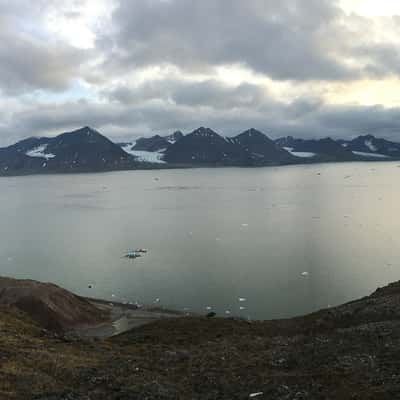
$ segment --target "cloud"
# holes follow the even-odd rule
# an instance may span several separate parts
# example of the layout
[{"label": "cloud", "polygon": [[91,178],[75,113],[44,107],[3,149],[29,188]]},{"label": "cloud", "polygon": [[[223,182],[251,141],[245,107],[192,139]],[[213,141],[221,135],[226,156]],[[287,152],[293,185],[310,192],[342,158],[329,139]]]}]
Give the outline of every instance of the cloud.
[{"label": "cloud", "polygon": [[398,140],[400,129],[400,109],[377,106],[334,106],[326,104],[320,99],[312,98],[297,100],[287,104],[278,101],[268,97],[259,108],[250,107],[218,109],[213,107],[190,107],[161,101],[138,104],[132,107],[131,103],[111,102],[96,103],[85,101],[77,101],[60,104],[26,103],[16,111],[3,109],[0,117],[6,124],[0,124],[0,145],[12,144],[15,140],[34,135],[54,135],[86,125],[92,126],[116,141],[134,140],[136,137],[170,133],[178,129],[189,132],[202,125],[208,126],[220,133],[228,136],[237,134],[251,127],[258,128],[273,138],[289,135],[310,138],[330,136],[337,138],[347,138],[367,133]]},{"label": "cloud", "polygon": [[61,91],[67,88],[74,78],[79,78],[79,72],[80,64],[85,60],[85,54],[81,51],[74,49],[62,44],[57,44],[45,43],[25,37],[16,37],[3,32],[0,35],[0,41],[7,42],[13,42],[12,46],[8,48],[0,47],[0,86],[3,92],[10,94],[15,94],[27,92],[37,89],[44,89],[54,91]]},{"label": "cloud", "polygon": [[332,32],[332,25],[341,12],[332,0],[309,0],[306,7],[301,0],[266,1],[262,0],[251,0],[244,2],[240,0],[204,0],[200,2],[192,0],[120,0],[119,5],[112,18],[117,32],[113,37],[103,37],[99,43],[111,49],[108,64],[110,68],[124,68],[163,63],[170,63],[186,69],[198,69],[211,68],[218,65],[241,64],[277,79],[341,79],[353,77],[358,72],[347,67],[332,55],[329,47],[333,41],[328,35]]},{"label": "cloud", "polygon": [[156,79],[158,80],[148,81],[135,87],[130,87],[126,85],[119,85],[113,88],[105,90],[103,93],[108,99],[131,105],[138,104],[145,101],[162,101],[181,106],[196,107],[209,107],[219,109],[226,109],[248,107],[258,107],[268,100],[266,89],[259,85],[244,83],[234,86],[225,84],[215,79],[209,79],[204,81],[200,81],[172,79]]},{"label": "cloud", "polygon": [[223,65],[242,65],[276,80],[352,80],[367,76],[383,76],[394,71],[380,68],[388,59],[397,57],[397,45],[381,38],[374,42],[376,32],[371,32],[371,19],[346,15],[335,0],[282,0],[278,2],[271,0],[201,0],[121,0],[113,15],[114,35],[99,36],[98,45],[108,54],[104,67],[109,71],[123,71],[150,65],[173,64],[187,71],[202,71]]},{"label": "cloud", "polygon": [[[347,90],[355,95],[346,98],[362,102],[364,88],[350,91],[355,82],[396,82],[400,63],[397,46],[400,26],[398,17],[370,18],[343,12],[337,0],[104,0],[74,0],[70,2],[59,0],[16,0],[0,2],[0,145],[9,144],[17,139],[32,135],[55,134],[89,124],[117,140],[181,129],[187,132],[205,124],[227,135],[235,134],[250,127],[256,127],[275,137],[290,134],[307,137],[335,136],[347,137],[366,132],[395,137],[398,131],[399,109],[385,106],[385,95],[388,99],[387,104],[396,104],[396,90],[387,90],[381,95],[382,105],[369,107],[353,104],[340,104]],[[375,102],[374,90],[369,92],[368,104]]]},{"label": "cloud", "polygon": [[39,0],[33,4],[24,0],[18,0],[14,2],[0,2],[0,48],[0,91],[8,95],[14,95],[28,92],[38,89],[43,89],[53,91],[61,91],[67,88],[72,80],[80,78],[80,67],[87,58],[88,53],[73,47],[60,40],[56,40],[43,28],[45,11],[52,3]]}]

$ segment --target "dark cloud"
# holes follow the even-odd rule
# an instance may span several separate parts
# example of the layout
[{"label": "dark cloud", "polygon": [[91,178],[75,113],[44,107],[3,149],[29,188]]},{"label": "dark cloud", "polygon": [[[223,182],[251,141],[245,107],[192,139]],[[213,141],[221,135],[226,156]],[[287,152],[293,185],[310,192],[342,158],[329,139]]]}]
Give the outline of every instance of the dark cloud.
[{"label": "dark cloud", "polygon": [[383,75],[394,72],[382,69],[386,60],[397,61],[397,50],[395,46],[384,43],[374,43],[368,35],[370,21],[364,18],[344,15],[336,0],[234,0],[119,0],[119,4],[113,16],[115,30],[112,35],[103,35],[97,44],[109,55],[104,67],[109,71],[125,70],[148,65],[172,64],[187,70],[207,70],[219,65],[239,64],[278,80],[349,80],[367,76]]},{"label": "dark cloud", "polygon": [[171,79],[149,81],[135,87],[130,87],[125,85],[106,90],[102,93],[110,100],[116,100],[122,103],[134,105],[142,103],[144,101],[164,101],[181,106],[196,107],[200,106],[221,109],[226,109],[248,107],[259,107],[269,100],[263,87],[259,85],[245,83],[235,86],[227,85],[217,80],[213,79],[202,81]]},{"label": "dark cloud", "polygon": [[358,71],[345,66],[332,54],[329,47],[333,41],[330,36],[335,28],[336,18],[341,15],[340,9],[336,7],[336,1],[327,0],[282,0],[278,2],[274,0],[204,0],[200,1],[190,0],[121,0],[112,18],[118,34],[112,37],[103,37],[99,43],[110,49],[108,64],[109,68],[128,68],[152,64],[169,63],[185,68],[200,69],[217,65],[241,64],[277,79],[344,79],[356,76]]}]

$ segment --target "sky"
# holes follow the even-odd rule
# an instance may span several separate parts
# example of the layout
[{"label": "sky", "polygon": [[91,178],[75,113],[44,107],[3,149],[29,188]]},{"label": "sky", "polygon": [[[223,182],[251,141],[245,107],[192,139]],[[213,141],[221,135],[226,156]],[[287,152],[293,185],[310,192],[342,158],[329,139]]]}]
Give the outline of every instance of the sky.
[{"label": "sky", "polygon": [[138,137],[170,133],[178,129],[186,133],[200,126],[207,126],[226,136],[234,135],[253,126],[273,138],[290,135],[307,138],[327,137],[346,138],[369,134],[400,141],[400,2],[396,0],[88,0],[0,0],[0,147],[29,136],[51,136],[88,125],[116,141],[133,140]]}]

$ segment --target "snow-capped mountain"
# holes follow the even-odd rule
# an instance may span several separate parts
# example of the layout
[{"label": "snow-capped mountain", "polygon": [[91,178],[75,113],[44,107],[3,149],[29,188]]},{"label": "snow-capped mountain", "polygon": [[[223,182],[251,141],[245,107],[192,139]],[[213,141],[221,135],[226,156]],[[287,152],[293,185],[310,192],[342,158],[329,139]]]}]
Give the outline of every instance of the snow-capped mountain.
[{"label": "snow-capped mountain", "polygon": [[274,142],[261,132],[254,129],[250,129],[234,137],[222,137],[214,131],[208,128],[202,127],[185,136],[173,145],[169,146],[165,152],[165,160],[169,162],[180,164],[203,165],[232,165],[249,166],[264,165],[293,162],[294,158],[286,151],[278,147]]},{"label": "snow-capped mountain", "polygon": [[385,139],[377,138],[372,135],[364,135],[356,138],[352,140],[344,140],[340,141],[341,145],[347,149],[351,150],[355,155],[363,156],[368,157],[377,157],[386,158],[384,157],[399,158],[400,156],[400,143],[391,142]]},{"label": "snow-capped mountain", "polygon": [[12,172],[19,173],[46,172],[68,172],[97,171],[130,168],[137,164],[135,158],[125,152],[118,146],[95,130],[89,127],[85,127],[74,131],[65,133],[51,138],[28,138],[8,147],[0,149],[0,170],[3,174]]},{"label": "snow-capped mountain", "polygon": [[269,138],[263,133],[255,129],[250,129],[232,138],[228,139],[231,142],[242,148],[246,153],[252,164],[266,164],[274,162],[288,162],[293,161],[294,157],[287,151],[277,146],[275,142]]},{"label": "snow-capped mountain", "polygon": [[354,158],[354,156],[350,149],[347,148],[331,138],[315,139],[297,139],[289,135],[288,137],[280,138],[275,141],[278,146],[285,149],[297,157],[312,158],[316,160],[350,160]]},{"label": "snow-capped mountain", "polygon": [[196,165],[194,164],[207,165],[229,165],[238,164],[245,159],[246,155],[240,148],[227,140],[212,130],[208,128],[201,127],[185,136],[167,148],[164,159],[170,163]]},{"label": "snow-capped mountain", "polygon": [[0,175],[9,175],[39,173],[80,172],[90,172],[128,169],[197,166],[260,166],[320,162],[326,161],[379,160],[400,159],[400,144],[368,135],[358,137],[352,140],[334,140],[330,138],[318,139],[297,139],[290,136],[273,141],[263,133],[255,129],[250,129],[234,137],[224,137],[209,128],[201,127],[186,135],[178,131],[168,136],[155,136],[148,138],[141,138],[134,142],[116,144],[90,127],[86,127],[52,137],[32,137],[0,149]]}]

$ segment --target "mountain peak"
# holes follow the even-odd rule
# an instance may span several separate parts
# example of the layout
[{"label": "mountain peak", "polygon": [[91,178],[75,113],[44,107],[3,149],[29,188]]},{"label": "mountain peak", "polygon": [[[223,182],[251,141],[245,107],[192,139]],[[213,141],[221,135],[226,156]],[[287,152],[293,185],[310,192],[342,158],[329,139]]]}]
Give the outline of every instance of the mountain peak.
[{"label": "mountain peak", "polygon": [[262,144],[273,144],[273,142],[267,135],[256,129],[252,128],[245,131],[233,138],[233,140],[244,143],[243,142],[256,144],[257,143],[261,145]]},{"label": "mountain peak", "polygon": [[184,137],[183,133],[180,131],[175,131],[174,133],[166,137],[166,140],[171,144],[173,144]]},{"label": "mountain peak", "polygon": [[374,140],[377,138],[373,135],[371,134],[367,134],[365,135],[361,135],[358,137],[359,139],[368,140]]},{"label": "mountain peak", "polygon": [[81,128],[71,132],[72,133],[84,133],[88,135],[95,134],[99,134],[99,132],[89,126],[85,126]]},{"label": "mountain peak", "polygon": [[218,134],[209,128],[203,127],[201,127],[192,132],[192,135],[206,137],[213,137],[218,136]]},{"label": "mountain peak", "polygon": [[266,135],[260,131],[254,128],[250,128],[239,135],[246,136],[253,136],[266,137]]}]

